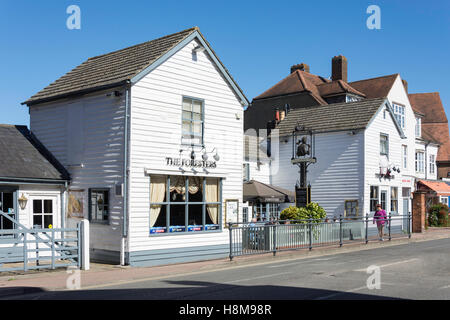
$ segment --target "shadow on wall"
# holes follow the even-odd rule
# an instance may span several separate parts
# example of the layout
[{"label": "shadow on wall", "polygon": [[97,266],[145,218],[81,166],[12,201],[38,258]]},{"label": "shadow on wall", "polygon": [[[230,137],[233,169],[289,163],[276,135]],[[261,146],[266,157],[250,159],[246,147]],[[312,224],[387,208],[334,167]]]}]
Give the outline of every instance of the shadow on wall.
[{"label": "shadow on wall", "polygon": [[[32,299],[53,300],[153,300],[266,300],[373,300],[399,300],[395,298],[382,296],[309,288],[266,285],[254,286],[245,286],[199,281],[172,281],[166,280],[165,283],[171,288],[140,288],[118,289],[89,290],[67,291],[53,291],[34,294],[16,298],[26,300]],[[165,311],[176,314],[177,308]],[[180,302],[180,304],[185,304],[185,302]],[[165,316],[170,316],[166,312]]]}]

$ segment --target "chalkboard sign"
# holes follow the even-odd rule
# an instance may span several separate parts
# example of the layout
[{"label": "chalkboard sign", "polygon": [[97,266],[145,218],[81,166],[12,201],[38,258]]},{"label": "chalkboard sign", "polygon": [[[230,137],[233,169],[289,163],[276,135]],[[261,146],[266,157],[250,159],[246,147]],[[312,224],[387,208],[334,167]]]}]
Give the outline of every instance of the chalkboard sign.
[{"label": "chalkboard sign", "polygon": [[296,206],[299,207],[306,207],[307,204],[310,203],[311,196],[311,192],[310,187],[308,187],[304,188],[296,187]]}]

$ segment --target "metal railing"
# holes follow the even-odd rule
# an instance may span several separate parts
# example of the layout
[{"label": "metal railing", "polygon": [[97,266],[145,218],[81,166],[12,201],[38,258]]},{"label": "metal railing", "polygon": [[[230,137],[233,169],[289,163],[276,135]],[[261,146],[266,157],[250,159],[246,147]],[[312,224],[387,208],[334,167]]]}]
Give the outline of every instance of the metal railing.
[{"label": "metal railing", "polygon": [[[237,256],[257,254],[272,253],[289,250],[310,249],[316,247],[338,245],[341,247],[345,244],[359,242],[367,244],[370,241],[379,240],[377,225],[372,217],[367,216],[359,218],[347,217],[340,216],[339,218],[333,219],[328,218],[321,220],[281,220],[273,222],[237,223],[228,223],[229,235],[229,242],[230,260]],[[405,215],[394,215],[390,214],[384,220],[384,236],[389,240],[400,237],[411,237],[411,214]]]},{"label": "metal railing", "polygon": [[[0,230],[0,272],[25,271],[39,269],[51,269],[74,266],[80,268],[81,266],[81,223],[78,223],[76,228],[55,228],[49,229],[31,228],[27,228],[11,218],[18,229]],[[1,211],[0,215],[5,216]]]}]

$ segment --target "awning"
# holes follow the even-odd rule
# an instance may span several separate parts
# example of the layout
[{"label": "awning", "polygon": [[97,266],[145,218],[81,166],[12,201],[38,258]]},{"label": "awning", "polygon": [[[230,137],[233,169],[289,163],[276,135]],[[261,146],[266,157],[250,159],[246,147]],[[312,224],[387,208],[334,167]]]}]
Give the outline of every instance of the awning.
[{"label": "awning", "polygon": [[272,185],[266,184],[253,180],[243,183],[243,201],[245,202],[249,201],[252,202],[271,203],[278,202],[276,203],[291,202],[295,202],[295,192],[291,191],[278,187]]},{"label": "awning", "polygon": [[423,191],[427,189],[434,191],[437,195],[450,196],[450,185],[444,182],[438,181],[419,180],[418,183],[419,188],[418,189]]}]

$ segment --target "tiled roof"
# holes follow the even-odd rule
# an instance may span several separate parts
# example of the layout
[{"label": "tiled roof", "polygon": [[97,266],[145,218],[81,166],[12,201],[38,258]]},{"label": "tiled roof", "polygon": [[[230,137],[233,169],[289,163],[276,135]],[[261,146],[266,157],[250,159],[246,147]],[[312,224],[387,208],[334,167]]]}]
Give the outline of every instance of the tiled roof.
[{"label": "tiled roof", "polygon": [[336,81],[328,82],[317,86],[321,96],[326,98],[334,95],[346,93],[350,93],[358,95],[362,97],[366,97],[367,96],[363,93],[358,91],[350,86],[349,84],[342,80],[338,80]]},{"label": "tiled roof", "polygon": [[447,183],[438,181],[420,180],[417,182],[420,184],[426,185],[425,186],[434,191],[438,194],[443,194],[450,195],[450,187]]},{"label": "tiled roof", "polygon": [[288,76],[263,93],[253,99],[255,100],[284,95],[298,93],[303,91],[307,91],[321,104],[327,104],[322,98],[318,89],[317,88],[318,85],[330,82],[330,80],[321,77],[301,70],[296,70]]},{"label": "tiled roof", "polygon": [[426,140],[438,142],[440,145],[436,161],[450,161],[450,142],[448,122],[445,111],[438,92],[434,92],[432,93],[425,93],[409,94],[408,96],[412,107],[415,112],[418,112],[424,115],[422,119],[422,137]]},{"label": "tiled roof", "polygon": [[348,103],[341,103],[293,109],[289,112],[284,120],[279,123],[277,127],[279,131],[280,136],[290,135],[297,124],[312,130],[317,133],[323,132],[347,130],[365,129],[374,115],[386,100],[385,98],[377,98]]},{"label": "tiled roof", "polygon": [[[192,34],[197,31],[202,39],[209,45],[200,32],[198,27],[194,27],[189,29],[140,44],[106,54],[90,58],[33,96],[23,103],[29,105],[53,100],[73,94],[83,93],[122,85],[136,76],[147,68]],[[245,96],[212,49],[211,50],[213,54],[242,95]]]},{"label": "tiled roof", "polygon": [[90,58],[33,96],[24,103],[29,105],[42,100],[46,100],[71,93],[76,93],[84,90],[103,87],[123,83],[127,80],[129,80],[147,67],[167,52],[192,33],[199,29],[195,27],[157,39],[116,51],[106,54]]},{"label": "tiled roof", "polygon": [[349,84],[350,86],[360,92],[364,93],[368,99],[375,98],[385,98],[389,93],[396,79],[400,75],[396,74],[389,75],[375,78],[374,78],[357,81],[351,82]]},{"label": "tiled roof", "polygon": [[13,178],[34,179],[69,180],[69,175],[63,167],[35,137],[27,128],[26,126],[0,125],[0,149],[2,152],[0,159],[0,177]]},{"label": "tiled roof", "polygon": [[424,114],[424,118],[422,119],[422,123],[442,123],[448,121],[438,92],[434,92],[430,93],[423,93],[409,94],[408,97],[410,101],[412,107],[414,111]]}]

